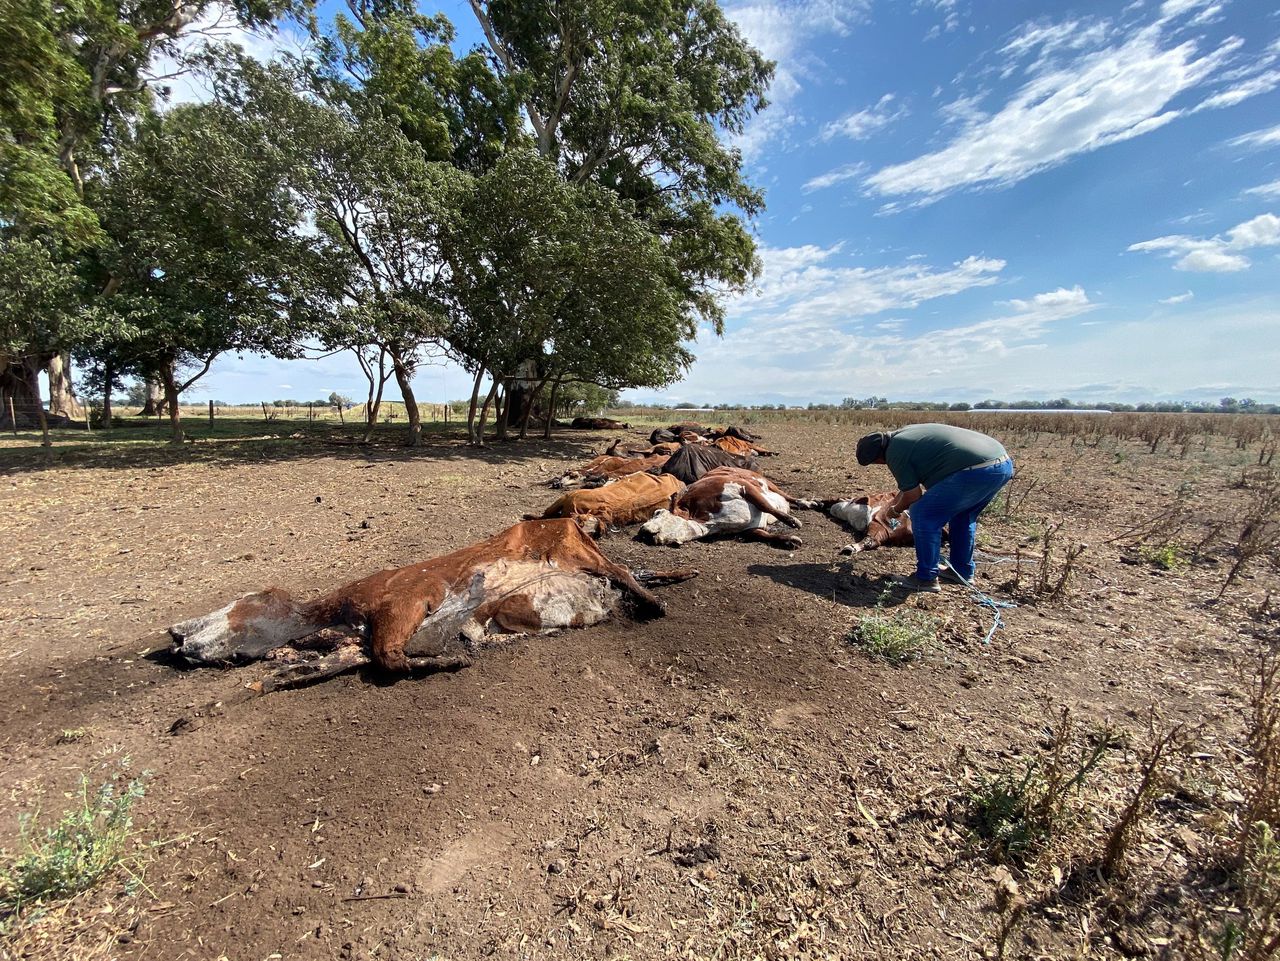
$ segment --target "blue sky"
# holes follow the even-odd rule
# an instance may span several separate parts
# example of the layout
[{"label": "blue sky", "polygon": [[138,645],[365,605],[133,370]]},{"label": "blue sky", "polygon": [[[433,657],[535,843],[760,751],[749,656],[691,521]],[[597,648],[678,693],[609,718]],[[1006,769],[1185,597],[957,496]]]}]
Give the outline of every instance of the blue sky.
[{"label": "blue sky", "polygon": [[[1075,400],[1214,399],[1228,394],[1280,402],[1280,13],[1273,2],[1177,0],[1079,4],[966,3],[961,0],[761,0],[727,5],[746,36],[779,64],[769,106],[734,142],[744,153],[750,178],[765,189],[767,209],[753,225],[765,267],[755,290],[730,302],[725,336],[699,333],[696,363],[684,381],[666,390],[628,392],[636,400],[799,404],[860,396],[961,401],[1067,396]],[[202,393],[231,402],[363,392],[359,370],[343,357],[308,363],[229,357],[216,362]],[[414,382],[424,402],[464,396],[470,383],[460,370],[427,365]],[[480,39],[466,4],[444,3],[465,47]],[[246,38],[261,55],[293,39]]]}]

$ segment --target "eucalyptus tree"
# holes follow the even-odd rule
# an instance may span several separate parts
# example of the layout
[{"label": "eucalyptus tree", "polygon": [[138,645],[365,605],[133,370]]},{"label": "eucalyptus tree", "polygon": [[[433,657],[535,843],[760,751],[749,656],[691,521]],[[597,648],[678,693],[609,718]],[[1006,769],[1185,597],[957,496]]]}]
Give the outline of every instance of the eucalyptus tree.
[{"label": "eucalyptus tree", "polygon": [[[104,165],[110,162],[115,142],[153,102],[154,94],[168,79],[154,73],[162,57],[177,64],[180,41],[217,20],[233,18],[243,26],[260,27],[285,14],[305,15],[307,0],[59,0],[0,0],[0,242],[37,239],[87,285],[83,299],[115,293],[120,278],[86,271],[78,260],[104,240],[94,205],[85,195]],[[30,408],[41,409],[38,388],[29,368],[48,370],[51,412],[73,416],[78,413],[70,385],[69,348],[75,343],[74,330],[42,323],[43,339],[29,339],[0,361],[3,393]]]},{"label": "eucalyptus tree", "polygon": [[627,201],[636,220],[661,240],[671,269],[661,276],[687,316],[704,319],[719,333],[723,322],[722,295],[745,289],[760,269],[753,241],[743,221],[762,209],[762,195],[745,181],[740,153],[724,144],[720,134],[741,132],[751,115],[766,105],[764,94],[774,66],[747,43],[714,0],[468,0],[489,42],[496,69],[521,95],[521,105],[541,153],[567,182],[577,185],[598,184]]}]

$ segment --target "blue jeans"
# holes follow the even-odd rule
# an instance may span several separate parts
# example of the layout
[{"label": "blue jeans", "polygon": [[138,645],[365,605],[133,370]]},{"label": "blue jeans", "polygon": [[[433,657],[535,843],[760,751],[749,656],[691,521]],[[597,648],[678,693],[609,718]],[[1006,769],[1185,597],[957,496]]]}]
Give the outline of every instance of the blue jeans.
[{"label": "blue jeans", "polygon": [[950,547],[949,561],[952,569],[967,580],[971,580],[975,572],[973,555],[978,516],[1014,474],[1012,459],[987,467],[959,471],[948,476],[927,491],[909,510],[912,523],[917,561],[916,577],[923,581],[932,581],[938,577],[942,528],[949,525]]}]

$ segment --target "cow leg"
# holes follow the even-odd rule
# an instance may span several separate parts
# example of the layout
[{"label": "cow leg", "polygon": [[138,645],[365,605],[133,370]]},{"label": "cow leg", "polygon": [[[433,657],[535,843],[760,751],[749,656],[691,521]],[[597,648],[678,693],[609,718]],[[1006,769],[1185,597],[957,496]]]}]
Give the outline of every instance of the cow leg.
[{"label": "cow leg", "polygon": [[772,491],[785,499],[790,506],[805,509],[827,509],[832,505],[839,502],[838,500],[822,501],[798,498],[794,497],[780,488],[772,478],[766,478]]},{"label": "cow leg", "polygon": [[[781,514],[777,512],[777,508],[769,503],[764,497],[762,491],[753,484],[743,483],[742,488],[742,494],[743,498],[763,512],[777,518],[780,522],[797,529],[802,526],[800,522],[788,514]],[[784,497],[787,497],[775,488],[775,492]]]},{"label": "cow leg", "polygon": [[406,645],[422,623],[425,615],[424,606],[420,601],[397,604],[388,604],[377,610],[371,620],[371,655],[378,666],[387,671],[405,673],[411,668],[405,652]]},{"label": "cow leg", "polygon": [[602,576],[625,591],[636,600],[636,613],[645,619],[665,615],[665,607],[660,599],[641,585],[629,569],[608,560],[603,554],[584,563],[583,570]]},{"label": "cow leg", "polygon": [[778,533],[770,531],[766,528],[755,528],[742,532],[742,536],[747,539],[756,540],[786,548],[796,548],[802,546],[802,541],[798,536],[792,533]]},{"label": "cow leg", "polygon": [[690,568],[666,571],[659,571],[637,570],[633,572],[637,580],[645,585],[658,586],[667,586],[685,581],[699,575],[699,570]]},{"label": "cow leg", "polygon": [[369,658],[357,644],[346,644],[335,651],[318,659],[291,664],[267,675],[258,681],[248,685],[248,689],[256,693],[264,694],[276,691],[307,686],[356,669],[369,663]]}]

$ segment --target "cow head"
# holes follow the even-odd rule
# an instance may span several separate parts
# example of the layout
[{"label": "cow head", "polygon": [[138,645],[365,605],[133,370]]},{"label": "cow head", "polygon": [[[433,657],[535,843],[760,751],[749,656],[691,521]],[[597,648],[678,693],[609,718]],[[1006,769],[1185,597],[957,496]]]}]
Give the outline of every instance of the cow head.
[{"label": "cow head", "polygon": [[665,509],[660,509],[640,528],[641,536],[658,545],[677,546],[706,536],[710,530],[707,526],[688,518],[680,516]]},{"label": "cow head", "polygon": [[314,632],[317,627],[303,616],[290,594],[278,588],[245,595],[221,610],[177,624],[169,628],[175,653],[192,663],[213,663],[258,660],[270,651]]}]

